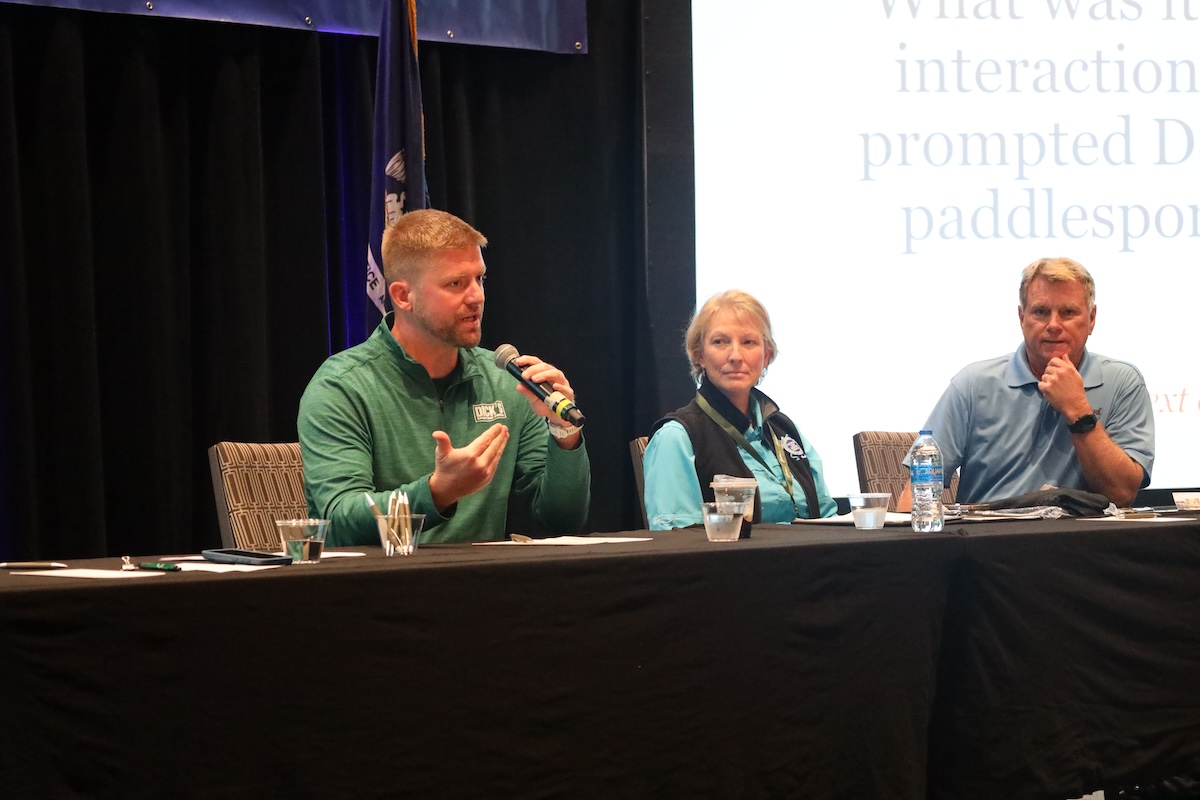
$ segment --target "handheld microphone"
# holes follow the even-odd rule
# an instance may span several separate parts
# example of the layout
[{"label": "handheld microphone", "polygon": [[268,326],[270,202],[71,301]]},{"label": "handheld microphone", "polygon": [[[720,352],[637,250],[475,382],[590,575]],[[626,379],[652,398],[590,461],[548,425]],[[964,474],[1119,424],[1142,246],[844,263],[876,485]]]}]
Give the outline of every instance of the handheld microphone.
[{"label": "handheld microphone", "polygon": [[494,362],[497,368],[507,371],[547,405],[556,416],[578,427],[582,427],[585,422],[585,417],[570,399],[566,398],[562,393],[544,384],[521,378],[522,368],[514,362],[521,354],[510,344],[502,344],[495,352]]}]

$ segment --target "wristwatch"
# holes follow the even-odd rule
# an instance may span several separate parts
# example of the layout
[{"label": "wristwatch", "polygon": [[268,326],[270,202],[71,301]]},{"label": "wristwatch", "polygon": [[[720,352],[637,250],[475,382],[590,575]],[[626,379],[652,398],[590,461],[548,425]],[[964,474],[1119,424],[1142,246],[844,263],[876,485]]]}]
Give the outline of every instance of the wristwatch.
[{"label": "wristwatch", "polygon": [[1095,429],[1099,419],[1099,409],[1095,412],[1083,415],[1068,425],[1068,430],[1074,434],[1080,434],[1089,432]]},{"label": "wristwatch", "polygon": [[563,439],[567,438],[581,430],[580,426],[558,426],[548,422],[548,426],[550,435],[557,439]]}]

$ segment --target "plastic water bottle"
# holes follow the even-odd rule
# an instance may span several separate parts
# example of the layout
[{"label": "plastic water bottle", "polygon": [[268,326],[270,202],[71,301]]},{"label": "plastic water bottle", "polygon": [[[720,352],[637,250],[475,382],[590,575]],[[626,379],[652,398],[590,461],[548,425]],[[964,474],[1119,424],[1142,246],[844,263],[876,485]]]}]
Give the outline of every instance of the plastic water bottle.
[{"label": "plastic water bottle", "polygon": [[930,430],[921,430],[910,451],[910,475],[912,491],[912,511],[911,515],[912,529],[918,532],[938,532],[943,529],[944,515],[941,501],[944,483],[944,474],[941,452]]}]

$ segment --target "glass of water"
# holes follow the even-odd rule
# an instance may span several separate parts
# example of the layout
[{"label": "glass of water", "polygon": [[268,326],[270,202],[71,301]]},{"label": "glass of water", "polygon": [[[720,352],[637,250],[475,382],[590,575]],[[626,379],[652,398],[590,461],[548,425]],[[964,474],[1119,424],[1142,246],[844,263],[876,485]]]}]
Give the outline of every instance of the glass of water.
[{"label": "glass of water", "polygon": [[330,521],[325,519],[310,519],[277,520],[276,524],[283,552],[292,557],[293,563],[306,564],[319,563]]},{"label": "glass of water", "polygon": [[739,540],[743,516],[743,504],[739,502],[707,502],[701,504],[701,511],[708,540],[714,542],[726,542]]}]

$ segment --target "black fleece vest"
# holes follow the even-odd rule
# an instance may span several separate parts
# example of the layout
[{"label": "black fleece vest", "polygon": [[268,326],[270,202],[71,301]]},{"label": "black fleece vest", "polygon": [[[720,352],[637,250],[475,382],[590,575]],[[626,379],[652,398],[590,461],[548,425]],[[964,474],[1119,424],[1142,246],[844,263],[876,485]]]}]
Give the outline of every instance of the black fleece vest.
[{"label": "black fleece vest", "polygon": [[[740,447],[725,430],[707,415],[694,398],[689,404],[667,415],[654,424],[652,434],[670,419],[682,424],[690,438],[695,456],[695,469],[704,501],[713,501],[716,497],[710,485],[715,474],[724,474],[740,477],[755,477],[742,458]],[[769,440],[781,434],[789,435],[799,446],[801,439],[795,424],[779,410],[773,400],[757,390],[753,390],[764,417],[764,437]],[[820,516],[819,500],[813,475],[807,458],[788,457],[787,461],[792,471],[795,487],[804,491],[809,519]],[[700,390],[715,410],[724,416],[739,430],[745,430],[750,422],[720,392],[704,383]],[[761,494],[756,491],[754,505],[754,521],[762,521]]]}]

